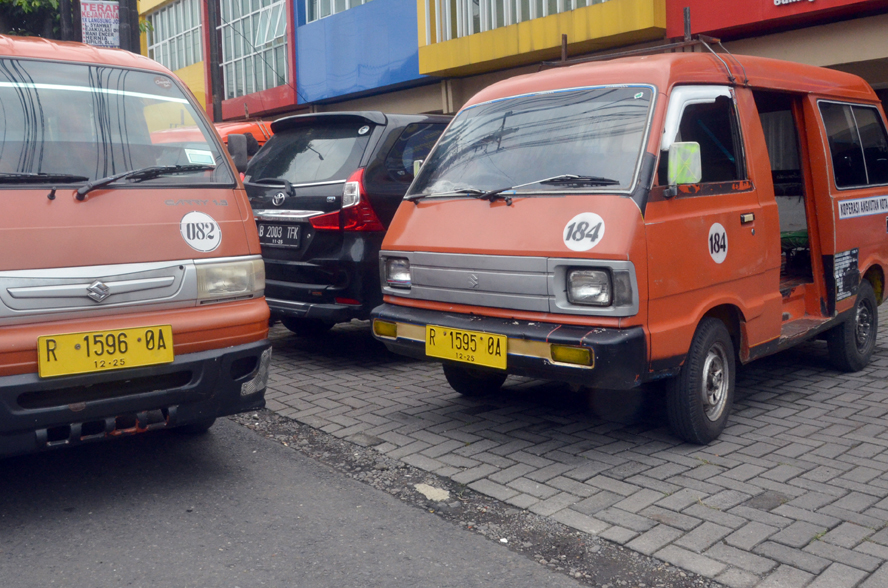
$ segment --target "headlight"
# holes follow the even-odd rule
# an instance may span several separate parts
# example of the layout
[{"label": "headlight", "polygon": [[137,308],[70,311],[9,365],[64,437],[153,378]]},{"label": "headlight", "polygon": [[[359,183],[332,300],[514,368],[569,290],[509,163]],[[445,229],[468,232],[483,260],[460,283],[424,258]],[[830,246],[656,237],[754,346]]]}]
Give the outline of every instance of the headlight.
[{"label": "headlight", "polygon": [[573,304],[604,306],[609,306],[612,302],[612,286],[609,272],[602,270],[577,269],[568,271],[567,284],[568,300]]},{"label": "headlight", "polygon": [[404,258],[385,258],[385,272],[386,282],[389,287],[407,289],[411,288],[411,277],[409,261]]},{"label": "headlight", "polygon": [[260,296],[264,293],[265,281],[264,263],[260,258],[251,260],[203,264],[196,265],[198,288],[198,299],[204,303],[208,301],[218,301],[249,298]]}]

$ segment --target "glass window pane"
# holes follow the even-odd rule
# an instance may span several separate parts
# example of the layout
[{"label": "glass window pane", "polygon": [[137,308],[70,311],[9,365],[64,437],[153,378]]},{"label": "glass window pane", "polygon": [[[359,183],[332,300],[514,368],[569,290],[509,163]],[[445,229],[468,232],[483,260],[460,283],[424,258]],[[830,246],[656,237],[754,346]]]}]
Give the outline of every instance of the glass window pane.
[{"label": "glass window pane", "polygon": [[202,43],[201,28],[197,28],[195,32],[193,39],[194,50],[195,60],[197,62],[202,61]]},{"label": "glass window pane", "polygon": [[186,64],[185,59],[185,41],[182,35],[177,38],[178,67],[179,68],[185,67]]},{"label": "glass window pane", "polygon": [[321,12],[320,14],[321,18],[329,16],[331,14],[330,9],[331,11],[331,0],[320,0],[321,4]]},{"label": "glass window pane", "polygon": [[238,20],[233,26],[234,48],[234,57],[235,59],[239,58],[243,56],[243,20]]},{"label": "glass window pane", "polygon": [[192,12],[192,19],[196,26],[201,26],[202,21],[201,8],[200,4],[195,0],[191,0]]},{"label": "glass window pane", "polygon": [[243,61],[239,60],[234,63],[235,67],[235,96],[242,96],[244,92],[243,79]]},{"label": "glass window pane", "polygon": [[265,89],[270,88],[275,86],[275,80],[274,57],[272,50],[268,50],[263,53],[265,72]]},{"label": "glass window pane", "polygon": [[880,116],[876,108],[854,106],[853,110],[862,144],[869,185],[875,185],[888,183],[888,138]]},{"label": "glass window pane", "polygon": [[285,47],[282,45],[275,48],[275,56],[276,82],[275,86],[285,85],[287,80],[287,67]]},{"label": "glass window pane", "polygon": [[558,13],[557,0],[548,0],[547,3],[547,14],[554,14]]},{"label": "glass window pane", "polygon": [[234,96],[234,86],[233,65],[229,64],[230,65],[225,66],[225,78],[226,88],[225,92],[226,98],[230,98]]},{"label": "glass window pane", "polygon": [[334,0],[334,13],[336,13],[343,12],[346,8],[346,4],[345,0]]},{"label": "glass window pane", "polygon": [[277,5],[274,9],[271,22],[276,23],[276,26],[273,38],[283,37],[286,33],[286,27],[287,23],[286,18],[286,13],[281,5]]},{"label": "glass window pane", "polygon": [[820,108],[825,127],[827,131],[836,186],[841,187],[860,186],[867,184],[863,151],[860,144],[850,106],[838,104],[822,102]]},{"label": "glass window pane", "polygon": [[193,32],[189,32],[184,35],[185,43],[185,61],[184,65],[191,65],[194,61],[193,47],[191,39]]},{"label": "glass window pane", "polygon": [[254,93],[253,66],[253,62],[252,58],[248,58],[244,61],[245,67],[245,94]]}]

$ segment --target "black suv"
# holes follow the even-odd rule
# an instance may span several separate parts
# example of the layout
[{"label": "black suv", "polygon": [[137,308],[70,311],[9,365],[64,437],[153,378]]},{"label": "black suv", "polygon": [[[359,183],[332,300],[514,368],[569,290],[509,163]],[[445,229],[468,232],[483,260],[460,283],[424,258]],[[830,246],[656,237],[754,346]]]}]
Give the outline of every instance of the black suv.
[{"label": "black suv", "polygon": [[382,302],[378,263],[378,255],[384,234],[414,175],[414,162],[425,158],[449,122],[451,117],[430,115],[395,115],[378,112],[338,112],[284,117],[271,124],[274,135],[252,159],[245,173],[245,185],[257,222],[266,272],[266,298],[274,320],[279,318],[288,329],[300,334],[318,333],[339,322],[368,318],[371,309]]}]

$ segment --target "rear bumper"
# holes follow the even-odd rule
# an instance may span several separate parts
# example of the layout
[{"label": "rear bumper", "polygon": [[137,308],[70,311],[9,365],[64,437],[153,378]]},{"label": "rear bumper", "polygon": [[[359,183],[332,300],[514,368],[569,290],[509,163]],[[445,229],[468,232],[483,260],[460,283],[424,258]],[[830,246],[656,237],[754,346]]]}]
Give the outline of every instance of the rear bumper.
[{"label": "rear bumper", "polygon": [[286,317],[309,319],[316,319],[328,323],[348,322],[354,318],[361,319],[366,319],[370,308],[365,305],[348,305],[332,303],[327,304],[302,302],[294,300],[287,300],[267,298],[267,302],[273,318]]},{"label": "rear bumper", "polygon": [[[398,327],[398,338],[374,336],[393,352],[422,359],[435,359],[425,355],[425,326],[430,324],[445,327],[503,335],[508,338],[507,372],[511,374],[573,383],[591,387],[610,389],[631,389],[643,383],[648,372],[646,336],[642,327],[620,329],[554,324],[441,312],[384,304],[372,310],[372,318],[395,323]],[[579,366],[556,362],[551,358],[550,344],[590,347],[594,355],[594,366]]]},{"label": "rear bumper", "polygon": [[169,428],[263,407],[271,350],[269,340],[220,349],[179,355],[173,363],[149,367],[47,379],[41,379],[34,373],[0,377],[0,457],[102,440],[164,428]]}]

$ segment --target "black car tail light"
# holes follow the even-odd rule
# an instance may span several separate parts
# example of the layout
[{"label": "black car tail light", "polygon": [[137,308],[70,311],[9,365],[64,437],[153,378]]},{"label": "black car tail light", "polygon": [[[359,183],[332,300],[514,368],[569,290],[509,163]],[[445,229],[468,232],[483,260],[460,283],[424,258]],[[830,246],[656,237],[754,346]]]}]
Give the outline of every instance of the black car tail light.
[{"label": "black car tail light", "polygon": [[373,231],[385,231],[385,227],[379,219],[367,198],[363,185],[364,168],[359,168],[348,179],[343,189],[343,206],[341,210],[309,218],[311,225],[318,230]]}]

